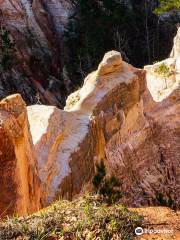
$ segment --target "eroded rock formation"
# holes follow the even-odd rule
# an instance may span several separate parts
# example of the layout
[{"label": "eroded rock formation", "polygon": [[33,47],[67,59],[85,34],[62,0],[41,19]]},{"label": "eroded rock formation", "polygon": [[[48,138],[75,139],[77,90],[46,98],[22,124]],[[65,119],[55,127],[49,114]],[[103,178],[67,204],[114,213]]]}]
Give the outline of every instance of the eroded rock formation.
[{"label": "eroded rock formation", "polygon": [[[65,111],[59,110],[53,107],[43,106],[32,106],[28,107],[28,112],[34,143],[39,160],[40,178],[44,184],[45,202],[51,201],[59,195],[71,199],[73,196],[81,191],[86,183],[91,180],[94,170],[94,165],[96,161],[104,160],[108,169],[109,174],[114,174],[120,178],[123,182],[123,189],[125,193],[124,201],[131,206],[139,206],[151,204],[158,204],[157,199],[160,194],[165,199],[171,201],[174,207],[177,207],[179,203],[178,180],[178,168],[180,156],[179,141],[179,111],[178,68],[175,57],[170,60],[174,62],[173,80],[171,85],[167,85],[167,92],[161,94],[164,100],[160,102],[155,102],[157,94],[150,89],[151,95],[146,86],[145,71],[136,69],[121,60],[120,53],[113,51],[106,54],[97,71],[90,74],[85,80],[82,88],[69,96],[66,104]],[[148,70],[148,85],[152,85],[156,74],[149,76],[153,72]],[[157,80],[164,83],[167,79],[163,76],[159,76]]]},{"label": "eroded rock formation", "polygon": [[[77,194],[88,188],[94,173],[94,164],[102,159],[105,163],[109,174],[115,174],[123,183],[122,187],[125,194],[123,201],[130,206],[140,206],[159,203],[162,199],[169,203],[175,208],[179,206],[179,180],[178,171],[180,155],[179,108],[179,72],[178,55],[177,51],[170,59],[154,66],[149,66],[144,70],[137,69],[123,61],[119,52],[113,51],[107,53],[96,71],[87,76],[82,88],[70,95],[67,100],[65,110],[60,110],[53,106],[34,105],[27,108],[29,121],[38,164],[39,177],[42,184],[41,198],[44,206],[60,196],[71,199]],[[156,80],[159,84],[157,88],[152,88]],[[147,87],[146,84],[146,72],[147,70]],[[163,64],[163,68],[158,68]],[[36,166],[36,162],[31,165]]]},{"label": "eroded rock formation", "polygon": [[23,215],[31,213],[40,209],[41,205],[40,198],[41,198],[40,187],[40,182],[38,177],[37,164],[34,148],[32,142],[32,138],[29,129],[29,123],[28,123],[26,106],[20,95],[13,95],[6,98],[0,102],[0,217],[9,214],[21,214]]},{"label": "eroded rock formation", "polygon": [[[145,72],[142,70],[138,70],[122,61],[120,54],[117,52],[109,52],[104,58],[97,71],[89,75],[86,79],[83,87],[67,99],[66,111],[59,110],[53,107],[45,106],[32,106],[28,107],[28,112],[31,129],[37,154],[39,157],[40,178],[44,184],[46,196],[50,202],[59,194],[65,197],[70,198],[80,191],[85,183],[91,179],[94,171],[94,161],[104,159],[106,154],[105,152],[106,144],[113,135],[117,133],[124,123],[126,112],[129,112],[131,108],[141,106],[140,99],[146,84],[144,80]],[[137,118],[140,116],[137,113]]]}]

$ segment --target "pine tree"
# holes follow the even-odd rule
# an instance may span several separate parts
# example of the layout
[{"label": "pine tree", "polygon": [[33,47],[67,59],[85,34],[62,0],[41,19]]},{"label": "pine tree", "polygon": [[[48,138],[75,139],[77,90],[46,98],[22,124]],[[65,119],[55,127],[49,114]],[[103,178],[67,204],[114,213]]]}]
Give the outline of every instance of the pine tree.
[{"label": "pine tree", "polygon": [[105,166],[103,161],[100,162],[100,163],[96,165],[96,174],[94,177],[92,182],[94,187],[95,192],[99,194],[102,198],[102,199],[108,203],[112,204],[113,203],[118,202],[123,195],[122,191],[120,190],[121,184],[121,183],[118,178],[114,177],[116,176],[106,177],[106,171]]}]

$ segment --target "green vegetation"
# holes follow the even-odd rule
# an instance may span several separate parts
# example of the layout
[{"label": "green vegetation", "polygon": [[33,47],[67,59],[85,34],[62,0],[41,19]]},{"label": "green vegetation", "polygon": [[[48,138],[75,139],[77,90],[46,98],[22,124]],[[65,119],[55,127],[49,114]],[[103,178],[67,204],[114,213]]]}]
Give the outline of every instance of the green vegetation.
[{"label": "green vegetation", "polygon": [[10,35],[9,31],[2,27],[1,26],[0,33],[0,70],[9,70],[11,68],[14,61],[15,43],[10,39]]},{"label": "green vegetation", "polygon": [[100,195],[104,202],[111,203],[111,204],[119,201],[123,195],[122,191],[120,189],[121,184],[119,180],[115,176],[107,177],[106,176],[106,170],[103,161],[100,162],[100,163],[96,165],[96,174],[94,177],[92,182],[94,187],[95,192]]},{"label": "green vegetation", "polygon": [[155,13],[159,15],[165,12],[171,11],[174,10],[180,10],[180,0],[160,0],[160,5],[155,11]]},{"label": "green vegetation", "polygon": [[159,65],[155,70],[156,73],[161,76],[166,77],[170,76],[172,72],[171,71],[170,67],[169,67],[164,63],[163,63]]},{"label": "green vegetation", "polygon": [[124,206],[116,204],[110,206],[105,203],[101,202],[98,196],[92,196],[86,195],[84,197],[71,202],[63,200],[57,202],[50,206],[50,207],[28,217],[19,217],[9,218],[5,221],[0,223],[0,239],[3,240],[15,239],[22,240],[28,239],[29,240],[56,240],[60,239],[67,240],[87,239],[88,240],[92,239],[111,240],[115,239],[124,240],[132,239],[134,235],[134,229],[141,224],[141,217],[135,213],[131,212]]},{"label": "green vegetation", "polygon": [[169,77],[175,74],[175,68],[173,66],[169,66],[164,63],[163,63],[159,65],[158,65],[155,70],[155,74],[156,73],[160,76],[165,77]]}]

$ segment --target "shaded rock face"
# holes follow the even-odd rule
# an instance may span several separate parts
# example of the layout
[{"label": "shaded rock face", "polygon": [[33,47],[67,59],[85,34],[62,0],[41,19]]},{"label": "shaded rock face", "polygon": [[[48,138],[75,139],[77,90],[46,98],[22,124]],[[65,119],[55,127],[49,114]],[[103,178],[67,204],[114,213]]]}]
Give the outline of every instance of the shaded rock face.
[{"label": "shaded rock face", "polygon": [[40,190],[40,182],[38,177],[37,164],[34,149],[32,142],[32,138],[29,129],[29,123],[28,123],[26,106],[22,99],[19,95],[13,95],[7,98],[6,98],[0,102],[0,171],[0,183],[1,187],[0,196],[0,216],[2,217],[5,215],[14,214],[18,213],[23,215],[31,213],[38,210],[41,206],[40,197],[41,197]]},{"label": "shaded rock face", "polygon": [[[45,0],[17,0],[13,1],[7,0],[0,0],[0,18],[1,26],[3,26],[10,31],[10,34],[16,45],[16,58],[18,59],[11,70],[3,72],[0,82],[1,89],[0,96],[1,98],[11,93],[20,92],[27,103],[33,103],[37,102],[40,96],[41,102],[62,107],[66,95],[70,90],[70,83],[67,77],[64,79],[62,65],[63,57],[62,46],[63,38],[62,34],[65,26],[66,26],[69,15],[72,11],[71,1],[57,0]],[[37,99],[36,95],[37,91],[39,94]]]},{"label": "shaded rock face", "polygon": [[[147,75],[146,77],[148,89],[151,94],[151,97],[146,90],[143,97],[145,115],[151,127],[151,134],[150,141],[152,145],[151,153],[149,153],[150,158],[148,158],[153,167],[146,169],[148,171],[144,175],[143,186],[146,190],[147,196],[151,196],[155,195],[154,198],[160,194],[164,196],[164,199],[168,200],[172,199],[175,207],[179,207],[180,201],[179,195],[180,175],[179,177],[180,141],[180,126],[179,122],[180,112],[180,107],[179,103],[180,97],[179,85],[180,81],[179,60],[180,52],[178,46],[180,42],[179,33],[180,28],[174,40],[174,47],[170,58],[150,66],[146,66]],[[148,150],[144,151],[145,157],[148,151]],[[153,201],[149,199],[151,205]]]}]

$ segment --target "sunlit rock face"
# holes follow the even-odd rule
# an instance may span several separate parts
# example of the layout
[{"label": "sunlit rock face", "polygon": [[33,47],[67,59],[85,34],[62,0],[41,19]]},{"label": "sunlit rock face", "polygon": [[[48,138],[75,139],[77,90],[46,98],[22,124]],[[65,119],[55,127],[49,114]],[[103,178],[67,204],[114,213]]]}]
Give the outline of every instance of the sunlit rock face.
[{"label": "sunlit rock face", "polygon": [[71,1],[57,0],[0,0],[0,22],[10,33],[11,38],[15,41],[16,51],[16,60],[12,70],[5,72],[1,78],[0,83],[1,89],[0,94],[0,98],[15,92],[19,92],[28,103],[33,103],[38,102],[36,94],[38,91],[42,103],[47,103],[62,107],[65,96],[70,90],[71,83],[63,77],[62,62],[64,53],[62,52],[63,36],[63,32],[73,8]]},{"label": "sunlit rock face", "polygon": [[[100,161],[104,161],[109,175],[113,174],[121,180],[124,193],[123,201],[129,206],[157,205],[162,199],[175,208],[179,207],[180,199],[179,187],[180,133],[179,121],[180,117],[179,72],[178,56],[173,55],[170,59],[164,61],[163,68],[157,68],[158,64],[146,67],[146,71],[134,68],[123,61],[119,52],[111,51],[106,54],[96,70],[87,76],[82,87],[68,97],[64,111],[52,106],[34,105],[27,107],[28,117],[33,143],[29,131],[25,105],[19,95],[9,97],[0,102],[0,117],[1,123],[0,134],[0,160],[4,167],[0,169],[0,180],[2,184],[2,190],[0,194],[0,208],[3,213],[13,198],[15,203],[8,213],[12,213],[15,209],[22,214],[33,211],[52,202],[60,197],[71,199],[82,192],[92,188],[91,181],[95,172],[95,164]],[[164,82],[167,83],[165,91],[163,87]],[[161,91],[162,98],[159,97],[158,91]],[[38,185],[41,181],[41,191]],[[170,63],[174,65],[170,69]],[[146,73],[147,71],[147,85],[146,82]]]},{"label": "sunlit rock face", "polygon": [[121,168],[121,160],[118,154],[114,160],[112,152],[115,151],[114,147],[118,145],[124,146],[123,141],[126,142],[130,135],[136,134],[142,128],[146,127],[148,124],[143,114],[142,94],[145,89],[145,71],[136,69],[122,61],[120,53],[113,51],[106,54],[97,71],[93,72],[85,79],[83,87],[68,97],[65,112],[54,107],[36,105],[28,107],[28,114],[33,140],[38,158],[40,178],[43,183],[44,199],[45,203],[50,202],[59,195],[70,199],[81,191],[87,183],[91,180],[94,173],[94,166],[97,161],[104,160],[112,172],[118,161]]},{"label": "sunlit rock face", "polygon": [[44,205],[48,203],[60,196],[70,199],[79,193],[88,188],[94,173],[94,167],[96,162],[104,160],[107,168],[108,174],[115,174],[123,183],[122,187],[125,195],[123,200],[130,206],[140,206],[152,204],[157,204],[157,196],[162,195],[167,201],[171,199],[175,208],[179,205],[178,174],[178,170],[180,155],[179,142],[179,92],[177,88],[177,81],[173,83],[176,87],[171,87],[168,97],[166,96],[164,100],[158,103],[154,101],[146,85],[145,71],[134,68],[123,61],[120,54],[116,50],[106,54],[97,71],[92,73],[85,79],[83,87],[69,96],[67,100],[64,112],[54,107],[44,106],[32,106],[28,107],[29,120],[34,143],[38,158],[40,177],[43,184]]},{"label": "sunlit rock face", "polygon": [[40,183],[38,175],[37,167],[37,163],[36,159],[28,122],[26,106],[20,95],[13,95],[9,97],[4,99],[0,103],[0,216],[16,214],[25,215],[34,212],[41,208],[41,200]]},{"label": "sunlit rock face", "polygon": [[179,57],[180,53],[180,28],[178,28],[177,34],[175,38],[174,39],[174,45],[171,53],[171,57],[177,59]]},{"label": "sunlit rock face", "polygon": [[174,45],[171,53],[169,58],[163,61],[157,63],[153,65],[147,66],[146,65],[145,70],[147,70],[147,85],[150,92],[153,98],[156,102],[160,102],[172,93],[172,91],[179,87],[180,79],[180,28],[179,28],[176,36],[174,39]]}]

